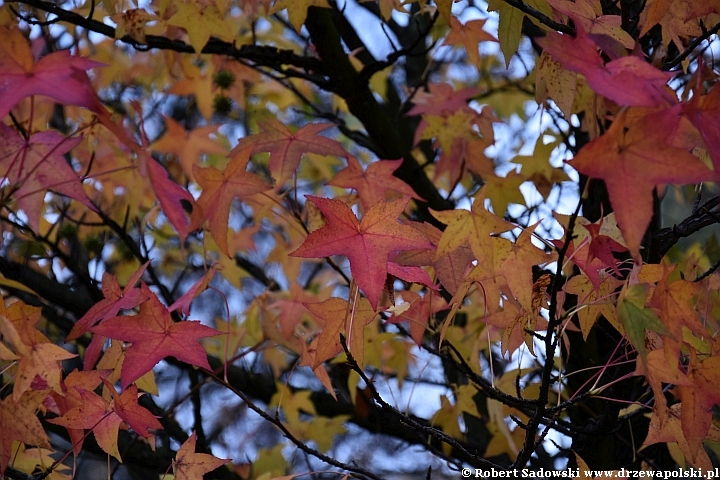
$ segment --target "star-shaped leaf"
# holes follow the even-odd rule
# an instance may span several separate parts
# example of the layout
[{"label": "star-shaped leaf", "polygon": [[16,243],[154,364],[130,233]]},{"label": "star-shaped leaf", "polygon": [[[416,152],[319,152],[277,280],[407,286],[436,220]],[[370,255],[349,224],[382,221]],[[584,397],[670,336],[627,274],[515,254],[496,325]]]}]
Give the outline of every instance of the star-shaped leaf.
[{"label": "star-shaped leaf", "polygon": [[258,122],[264,132],[242,139],[239,145],[229,154],[233,155],[236,151],[244,148],[250,143],[254,144],[253,154],[261,152],[270,152],[269,169],[279,188],[295,173],[303,154],[309,152],[324,155],[334,155],[345,158],[348,154],[338,142],[319,135],[319,133],[335,126],[328,123],[313,123],[306,125],[293,133],[277,119],[272,118]]},{"label": "star-shaped leaf", "polygon": [[62,104],[82,106],[91,110],[100,111],[104,109],[94,90],[86,73],[88,69],[103,66],[103,64],[80,57],[71,56],[69,50],[62,50],[48,54],[33,64],[33,56],[28,42],[18,28],[0,27],[0,119],[6,116],[14,106],[24,98],[33,95],[42,95],[50,97]]},{"label": "star-shaped leaf", "polygon": [[235,151],[231,160],[222,172],[214,167],[203,168],[193,165],[193,172],[203,191],[197,202],[201,209],[203,217],[209,221],[210,231],[221,252],[229,257],[227,237],[230,208],[233,199],[237,197],[244,198],[268,190],[271,186],[258,176],[246,170],[253,146],[251,145],[242,149]]},{"label": "star-shaped leaf", "polygon": [[375,311],[366,298],[359,297],[354,304],[342,299],[334,297],[320,303],[305,303],[305,307],[315,316],[323,327],[322,331],[317,338],[317,344],[314,359],[313,368],[332,358],[343,350],[340,342],[340,333],[344,334],[347,342],[348,349],[361,367],[364,362],[364,327],[372,321],[376,315]]},{"label": "star-shaped leaf", "polygon": [[386,201],[387,191],[397,192],[403,196],[412,196],[418,198],[413,189],[407,183],[392,175],[400,166],[403,160],[382,160],[371,163],[364,171],[355,156],[348,156],[348,166],[337,173],[333,179],[326,184],[340,187],[353,189],[357,191],[365,212],[375,204]]},{"label": "star-shaped leaf", "polygon": [[[37,232],[47,190],[53,190],[82,203],[92,210],[97,210],[87,197],[80,180],[63,156],[81,142],[81,137],[66,137],[54,131],[46,131],[34,134],[28,139],[23,138],[12,128],[4,124],[0,124],[0,172],[0,183],[7,179],[15,190],[13,196],[26,214],[31,228]],[[1,90],[0,98],[3,98]]]},{"label": "star-shaped leaf", "polygon": [[307,16],[308,8],[312,6],[318,7],[331,8],[327,0],[276,0],[268,14],[273,14],[285,9],[287,9],[288,18],[292,26],[299,32]]},{"label": "star-shaped leaf", "polygon": [[231,25],[225,21],[224,16],[216,4],[212,1],[197,2],[192,0],[186,1],[174,2],[177,11],[167,22],[168,24],[180,27],[186,30],[188,34],[189,41],[196,53],[200,53],[212,35],[226,41],[232,41],[233,37]]},{"label": "star-shaped leaf", "polygon": [[345,255],[349,259],[351,272],[357,284],[367,296],[373,308],[377,308],[385,283],[388,271],[388,255],[393,251],[433,248],[427,237],[412,227],[398,223],[397,218],[404,210],[410,198],[377,204],[370,208],[359,222],[350,208],[344,203],[338,200],[308,196],[307,200],[316,205],[326,218],[327,224],[309,235],[301,246],[289,255],[307,258],[317,258],[335,255]]},{"label": "star-shaped leaf", "polygon": [[192,172],[194,166],[198,161],[201,154],[223,154],[227,151],[217,142],[208,136],[216,133],[219,127],[215,125],[199,127],[191,131],[186,131],[184,127],[170,117],[164,117],[166,127],[166,131],[164,135],[150,146],[150,149],[164,153],[171,154],[177,156],[185,174],[191,180],[195,180]]},{"label": "star-shaped leaf", "polygon": [[505,232],[515,227],[513,225],[490,212],[484,207],[485,193],[485,187],[476,195],[471,211],[459,209],[448,211],[432,211],[433,216],[448,226],[443,233],[437,248],[436,259],[461,247],[464,242],[468,241],[474,255],[479,262],[484,263],[489,260],[488,265],[492,269],[492,245],[491,234]]},{"label": "star-shaped leaf", "polygon": [[173,472],[176,480],[198,480],[203,478],[203,475],[216,469],[230,461],[218,458],[208,454],[199,453],[195,453],[196,445],[196,434],[194,431],[191,435],[180,448],[177,453],[176,457],[173,461]]},{"label": "star-shaped leaf", "polygon": [[37,409],[47,394],[43,392],[34,391],[24,393],[17,402],[13,400],[12,396],[8,396],[0,401],[0,448],[0,476],[4,473],[10,459],[12,450],[12,444],[14,440],[44,448],[51,448],[49,440],[36,414]]},{"label": "star-shaped leaf", "polygon": [[653,207],[652,191],[659,185],[697,183],[714,178],[714,173],[687,151],[666,143],[673,130],[672,112],[661,111],[649,114],[636,121],[629,121],[627,114],[621,114],[612,124],[606,133],[587,144],[569,164],[583,174],[605,181],[613,208],[616,214],[618,225],[634,258],[639,261],[640,244],[652,217]]},{"label": "star-shaped leaf", "polygon": [[91,329],[91,332],[111,338],[133,343],[127,350],[121,373],[122,387],[125,388],[153,368],[159,361],[168,356],[172,356],[187,363],[210,369],[205,350],[198,342],[200,338],[219,335],[220,332],[197,321],[183,321],[175,323],[167,310],[155,295],[146,285],[142,284],[141,288],[144,295],[148,296],[149,300],[142,304],[138,316],[120,316],[109,319]]},{"label": "star-shaped leaf", "polygon": [[480,66],[480,58],[478,49],[479,43],[484,41],[499,42],[494,36],[484,30],[483,27],[487,20],[483,19],[470,20],[463,25],[455,16],[450,17],[450,25],[451,29],[444,42],[444,45],[460,45],[464,46],[472,64]]},{"label": "star-shaped leaf", "polygon": [[92,430],[99,446],[108,454],[122,462],[118,449],[118,432],[123,421],[139,435],[145,437],[150,437],[149,428],[161,429],[162,425],[148,410],[138,404],[138,389],[134,384],[118,395],[113,386],[106,381],[103,381],[113,397],[112,403],[91,391],[77,390],[83,402],[68,411],[62,416],[48,421],[55,424],[63,426],[69,429],[77,429]]}]

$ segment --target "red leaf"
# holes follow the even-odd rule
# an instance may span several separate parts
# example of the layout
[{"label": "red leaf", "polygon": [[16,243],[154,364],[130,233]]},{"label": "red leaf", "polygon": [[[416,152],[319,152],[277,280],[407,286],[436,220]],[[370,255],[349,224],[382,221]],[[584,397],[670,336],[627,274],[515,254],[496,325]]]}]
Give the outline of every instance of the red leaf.
[{"label": "red leaf", "polygon": [[348,166],[337,173],[333,179],[326,184],[357,190],[363,207],[366,211],[377,203],[386,201],[387,190],[398,192],[403,196],[412,196],[419,199],[412,188],[407,183],[392,175],[401,165],[403,160],[383,160],[371,163],[364,172],[357,159],[353,156],[348,156]]},{"label": "red leaf", "polygon": [[309,258],[317,258],[335,255],[345,255],[349,259],[351,272],[357,284],[367,296],[373,308],[377,308],[385,283],[388,271],[388,255],[393,251],[432,248],[432,244],[423,234],[409,226],[397,223],[397,218],[404,210],[409,198],[374,205],[359,222],[350,208],[344,203],[338,200],[309,196],[308,200],[317,206],[327,219],[327,225],[311,233],[300,247],[291,253],[290,256]]},{"label": "red leaf", "polygon": [[103,272],[102,283],[102,291],[105,298],[92,306],[85,315],[77,321],[67,336],[66,341],[71,341],[77,339],[91,327],[97,323],[112,317],[116,316],[119,311],[124,310],[132,309],[148,299],[148,297],[142,294],[140,289],[134,286],[140,279],[148,266],[149,262],[139,268],[129,279],[125,287],[121,290],[116,276],[112,275],[107,272]]},{"label": "red leaf", "polygon": [[596,92],[622,106],[637,106],[654,107],[677,103],[676,97],[665,85],[674,74],[661,71],[637,56],[627,56],[605,63],[597,50],[597,46],[577,22],[577,37],[550,32],[546,37],[534,39],[541,47],[566,69],[583,74],[586,78],[589,86]]},{"label": "red leaf", "polygon": [[199,227],[197,219],[198,215],[193,196],[186,190],[169,178],[168,171],[152,158],[148,157],[147,161],[148,173],[152,187],[161,205],[163,212],[171,224],[177,231],[180,237],[181,241],[185,240],[189,232]]},{"label": "red leaf", "polygon": [[139,435],[146,437],[150,436],[148,429],[161,429],[162,425],[148,410],[138,404],[138,388],[133,385],[118,395],[113,386],[103,379],[103,381],[113,397],[112,403],[108,402],[102,397],[91,391],[77,389],[82,401],[75,407],[66,412],[62,417],[49,420],[49,422],[75,430],[81,429],[92,430],[100,447],[107,453],[121,461],[118,449],[118,431],[123,421]]},{"label": "red leaf", "polygon": [[[95,67],[104,66],[104,64],[83,58],[71,56],[69,51],[63,50],[49,54],[33,64],[29,45],[19,30],[3,27],[0,33],[0,85],[0,118],[5,117],[16,104],[26,97],[33,95],[45,95],[63,104],[81,106],[94,111],[105,111],[94,90],[85,71]],[[9,52],[8,48],[15,50]]]},{"label": "red leaf", "polygon": [[155,295],[146,285],[142,284],[142,293],[150,298],[140,306],[139,314],[135,316],[120,316],[109,319],[90,330],[96,334],[133,343],[128,349],[123,364],[121,374],[122,380],[121,385],[125,388],[153,368],[159,361],[168,356],[172,356],[187,363],[210,369],[205,350],[198,342],[199,338],[220,335],[220,332],[197,321],[184,321],[175,323],[167,310]]},{"label": "red leaf", "polygon": [[652,192],[658,185],[696,183],[714,179],[714,174],[700,160],[684,150],[668,144],[667,140],[677,124],[677,116],[673,121],[673,113],[680,106],[653,113],[631,121],[625,111],[612,124],[606,133],[587,144],[569,164],[583,174],[604,180],[607,186],[610,200],[616,213],[618,225],[634,258],[639,259],[640,243],[652,216]]},{"label": "red leaf", "polygon": [[[28,139],[22,138],[13,128],[0,123],[0,171],[6,171],[0,175],[0,183],[7,179],[11,185],[17,186],[14,196],[28,217],[28,223],[33,230],[38,231],[40,214],[43,208],[46,190],[51,189],[82,203],[92,210],[97,210],[87,197],[78,176],[62,156],[80,143],[81,137],[65,137],[53,131],[47,131],[34,134]],[[2,90],[0,86],[0,99],[2,99]],[[0,75],[0,85],[2,85],[2,75]]]},{"label": "red leaf", "polygon": [[321,132],[335,126],[328,123],[319,123],[306,125],[293,134],[286,126],[276,119],[272,118],[258,122],[264,132],[241,140],[240,144],[229,153],[233,155],[250,144],[255,144],[251,154],[262,152],[270,152],[269,169],[279,188],[294,174],[304,153],[314,153],[322,155],[335,155],[343,158],[348,154],[337,141],[317,135]]}]

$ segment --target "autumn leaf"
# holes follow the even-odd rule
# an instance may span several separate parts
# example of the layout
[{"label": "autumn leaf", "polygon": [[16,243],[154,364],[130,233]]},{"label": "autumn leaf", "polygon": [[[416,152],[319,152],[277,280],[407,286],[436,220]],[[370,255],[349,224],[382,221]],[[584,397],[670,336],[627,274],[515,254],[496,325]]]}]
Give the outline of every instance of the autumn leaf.
[{"label": "autumn leaf", "polygon": [[645,331],[651,331],[670,336],[670,332],[663,324],[652,309],[645,306],[646,301],[649,291],[649,284],[636,284],[628,288],[624,289],[621,293],[617,303],[617,311],[619,319],[623,324],[628,339],[638,352],[638,355],[644,363],[646,358]]},{"label": "autumn leaf", "polygon": [[410,198],[377,204],[367,211],[360,223],[350,208],[339,200],[308,196],[308,201],[317,206],[326,217],[327,225],[311,233],[300,247],[291,253],[290,256],[309,258],[319,258],[334,255],[345,255],[349,259],[351,272],[357,284],[367,296],[373,309],[377,308],[385,283],[388,271],[388,255],[393,251],[432,248],[432,245],[423,234],[409,226],[397,223],[397,218],[404,210]]},{"label": "autumn leaf", "polygon": [[302,0],[298,1],[294,0],[276,0],[267,14],[273,14],[287,8],[287,12],[290,23],[298,32],[300,31],[308,13],[308,8],[312,6],[317,7],[331,8],[327,0]]},{"label": "autumn leaf", "polygon": [[674,74],[659,70],[641,58],[633,55],[618,58],[605,64],[595,44],[582,27],[578,24],[576,37],[550,32],[546,37],[534,39],[542,48],[566,69],[583,74],[589,86],[597,93],[623,106],[633,106],[656,107],[672,105],[676,103],[675,95],[665,85]]},{"label": "autumn leaf", "polygon": [[480,66],[480,56],[478,50],[479,43],[484,41],[499,42],[496,38],[482,28],[487,20],[481,19],[471,20],[463,24],[455,17],[450,17],[450,32],[444,41],[444,45],[460,45],[464,46],[470,60],[473,65]]},{"label": "autumn leaf", "polygon": [[17,440],[26,444],[50,449],[51,445],[42,425],[36,415],[36,411],[47,394],[46,392],[32,391],[24,393],[16,402],[11,395],[0,400],[0,430],[2,434],[0,438],[0,476],[4,473],[10,460],[13,440]]},{"label": "autumn leaf", "polygon": [[227,151],[216,141],[208,136],[217,132],[219,126],[215,125],[196,128],[190,131],[186,131],[184,127],[170,117],[164,117],[166,127],[166,131],[160,139],[150,145],[150,149],[164,153],[177,156],[185,174],[190,180],[195,181],[193,174],[193,169],[202,154],[223,154]]},{"label": "autumn leaf", "polygon": [[[40,315],[15,315],[5,310],[4,305],[0,312],[0,332],[4,338],[9,339],[15,351],[18,367],[12,394],[12,399],[17,402],[28,389],[39,390],[44,388],[32,387],[34,381],[40,380],[45,388],[49,388],[62,395],[61,384],[60,386],[62,372],[61,361],[76,357],[77,355],[69,352],[61,347],[52,343],[32,326],[39,320]],[[23,335],[23,330],[29,334]]]},{"label": "autumn leaf", "polygon": [[569,164],[583,174],[605,181],[621,232],[633,257],[639,262],[640,243],[652,216],[652,191],[658,186],[671,183],[683,184],[700,182],[714,179],[714,173],[697,158],[686,151],[666,143],[674,127],[670,113],[660,111],[649,114],[638,121],[628,121],[626,111],[617,118],[605,134],[587,144]]},{"label": "autumn leaf", "polygon": [[[75,340],[81,336],[97,323],[116,316],[122,310],[133,309],[148,299],[135,285],[143,275],[149,263],[148,261],[129,278],[125,288],[121,290],[117,278],[107,272],[103,272],[102,285],[102,291],[105,298],[94,305],[77,321],[66,337],[67,341]],[[85,351],[83,363],[85,369],[89,371],[98,360],[106,338],[101,335],[94,335]]]},{"label": "autumn leaf", "polygon": [[410,222],[409,224],[427,236],[434,246],[428,249],[403,251],[395,254],[395,261],[405,265],[420,266],[429,265],[433,266],[436,275],[446,290],[454,295],[457,291],[474,258],[473,254],[467,242],[462,243],[458,248],[436,258],[435,246],[439,244],[443,234],[439,229],[427,223]]},{"label": "autumn leaf", "polygon": [[213,279],[216,272],[216,268],[209,268],[202,277],[201,277],[179,298],[171,305],[167,308],[170,311],[180,310],[183,315],[188,315],[190,312],[190,304],[195,298],[208,288],[209,283]]},{"label": "autumn leaf", "polygon": [[170,223],[177,231],[181,240],[187,239],[189,232],[199,227],[199,215],[194,198],[187,190],[183,188],[171,179],[166,169],[151,157],[147,162],[148,172],[152,187],[162,208]]},{"label": "autumn leaf", "polygon": [[149,298],[140,308],[138,315],[130,316],[119,316],[109,319],[89,330],[92,332],[106,337],[133,343],[128,348],[122,368],[122,387],[126,388],[132,383],[154,367],[159,361],[168,356],[172,356],[187,363],[210,370],[205,349],[197,342],[200,338],[214,336],[222,333],[197,321],[173,322],[169,312],[150,289],[143,283],[141,287],[142,293]]},{"label": "autumn leaf", "polygon": [[198,1],[191,0],[173,3],[178,11],[167,21],[168,24],[180,27],[187,31],[190,43],[194,49],[195,53],[199,54],[212,36],[228,41],[232,41],[234,36],[232,32],[231,25],[225,21],[224,14],[220,10],[214,1]]},{"label": "autumn leaf", "polygon": [[484,187],[475,197],[471,210],[432,211],[433,216],[448,226],[443,233],[437,248],[436,259],[457,249],[465,242],[468,242],[477,260],[482,264],[489,261],[488,265],[492,268],[492,239],[490,235],[494,233],[501,233],[512,229],[513,225],[490,212],[484,207],[485,193]]},{"label": "autumn leaf", "polygon": [[715,169],[715,174],[716,182],[720,175],[720,130],[718,127],[716,119],[720,113],[720,88],[716,85],[705,95],[694,94],[691,101],[683,105],[683,110],[687,117],[699,131],[704,141]]},{"label": "autumn leaf", "polygon": [[175,480],[201,480],[204,474],[212,471],[231,461],[229,460],[220,459],[209,454],[195,453],[196,447],[196,434],[195,430],[181,446],[177,453],[176,457],[173,461],[173,472],[175,476]]},{"label": "autumn leaf", "polygon": [[228,221],[231,204],[234,198],[238,197],[242,199],[267,190],[272,187],[257,175],[246,171],[252,150],[252,145],[239,150],[235,149],[231,152],[232,158],[222,172],[214,167],[207,167],[203,168],[193,165],[193,172],[203,191],[197,202],[202,211],[203,217],[209,221],[210,231],[221,252],[230,257],[227,240],[228,232]]},{"label": "autumn leaf", "polygon": [[406,183],[394,176],[393,172],[401,166],[403,160],[382,160],[371,163],[364,171],[357,159],[353,155],[348,155],[348,163],[347,167],[339,171],[331,181],[327,183],[329,185],[352,189],[357,191],[365,211],[369,210],[373,205],[387,200],[388,191],[396,192],[400,196],[411,196],[419,199],[412,188]]},{"label": "autumn leaf", "polygon": [[463,110],[467,113],[475,113],[468,105],[469,99],[480,94],[483,91],[477,87],[467,87],[456,91],[451,85],[444,83],[429,83],[427,86],[428,91],[418,91],[412,99],[414,106],[407,112],[407,116],[428,114],[441,116],[447,114],[451,114],[459,110]]},{"label": "autumn leaf", "polygon": [[594,285],[587,275],[577,275],[568,280],[565,288],[567,292],[578,296],[578,304],[585,307],[577,310],[577,314],[583,338],[587,339],[591,329],[600,315],[603,315],[610,323],[621,331],[622,327],[617,317],[614,301],[613,292],[621,285],[621,281],[616,279],[612,276],[601,272],[599,276],[600,282],[598,286]]},{"label": "autumn leaf", "polygon": [[0,119],[5,117],[15,105],[23,99],[32,95],[45,95],[63,104],[80,106],[96,111],[104,111],[104,107],[98,98],[85,70],[102,66],[103,64],[87,59],[70,55],[69,50],[61,50],[48,54],[35,63],[29,46],[19,29],[2,26],[0,30]]},{"label": "autumn leaf", "polygon": [[78,176],[63,157],[81,141],[81,137],[66,137],[54,131],[39,132],[26,139],[22,137],[12,128],[0,122],[0,169],[5,172],[0,174],[0,182],[8,181],[14,190],[13,195],[27,216],[29,226],[37,232],[47,190],[53,190],[82,203],[93,211],[97,210],[87,196]]},{"label": "autumn leaf", "polygon": [[[62,416],[72,409],[83,405],[82,391],[94,391],[111,372],[110,370],[95,370],[83,371],[73,370],[62,382],[62,395],[52,392],[51,394],[57,406],[57,413]],[[73,446],[73,450],[76,455],[80,454],[84,437],[84,433],[83,429],[68,428],[67,429],[70,440]]]},{"label": "autumn leaf", "polygon": [[356,302],[349,302],[343,299],[334,297],[320,303],[304,303],[305,307],[317,317],[323,329],[317,339],[317,346],[314,355],[313,369],[334,357],[343,350],[340,341],[340,334],[344,334],[348,343],[348,348],[359,365],[364,366],[364,329],[376,316],[375,310],[365,298],[359,297]]},{"label": "autumn leaf", "polygon": [[118,448],[118,434],[120,426],[124,422],[138,434],[144,437],[150,436],[148,429],[161,429],[162,425],[148,410],[138,404],[138,390],[134,384],[118,395],[113,386],[104,382],[113,397],[111,402],[91,391],[79,390],[82,403],[66,412],[65,414],[58,418],[48,420],[49,422],[72,429],[92,430],[99,445],[107,454],[122,462]]},{"label": "autumn leaf", "polygon": [[516,298],[527,312],[533,311],[533,266],[546,264],[556,259],[556,255],[547,253],[532,243],[532,235],[539,222],[522,231],[514,243],[504,238],[497,237],[491,238],[495,273],[504,277],[506,283]]},{"label": "autumn leaf", "polygon": [[705,439],[712,424],[712,412],[713,406],[720,403],[720,397],[717,386],[720,381],[720,357],[712,356],[690,366],[688,376],[693,386],[678,385],[675,390],[682,403],[681,414],[682,431],[688,443],[690,452],[693,452],[689,459],[694,463],[699,451],[702,450],[702,443]]},{"label": "autumn leaf", "polygon": [[408,322],[412,340],[420,347],[431,316],[438,312],[449,308],[447,302],[441,297],[433,292],[427,292],[423,297],[412,291],[406,291],[401,294],[408,308],[400,313],[394,315],[386,321],[389,323],[399,323],[404,321]]},{"label": "autumn leaf", "polygon": [[272,118],[257,122],[264,132],[243,139],[229,154],[234,155],[250,144],[255,144],[251,154],[263,152],[270,152],[269,168],[278,188],[294,175],[303,154],[308,152],[323,155],[334,155],[345,158],[348,154],[338,142],[319,135],[319,133],[333,127],[333,124],[323,123],[308,124],[293,133],[286,126],[276,119]]}]

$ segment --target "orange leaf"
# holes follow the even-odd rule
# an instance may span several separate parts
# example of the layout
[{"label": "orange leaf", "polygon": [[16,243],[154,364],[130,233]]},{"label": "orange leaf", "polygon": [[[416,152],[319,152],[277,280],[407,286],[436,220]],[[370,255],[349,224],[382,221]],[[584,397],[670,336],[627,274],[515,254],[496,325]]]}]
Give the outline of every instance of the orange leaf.
[{"label": "orange leaf", "polygon": [[202,210],[203,217],[209,221],[211,233],[221,251],[230,258],[227,240],[228,230],[228,221],[232,200],[237,197],[244,198],[267,190],[272,187],[258,176],[246,170],[253,146],[251,145],[239,150],[235,148],[231,153],[233,157],[222,173],[214,167],[203,168],[193,165],[193,172],[203,191],[197,202]]},{"label": "orange leaf", "polygon": [[195,453],[196,443],[196,435],[194,431],[191,435],[180,448],[173,463],[173,471],[175,476],[175,480],[202,480],[204,474],[212,471],[229,462],[230,460],[220,459],[209,454]]}]

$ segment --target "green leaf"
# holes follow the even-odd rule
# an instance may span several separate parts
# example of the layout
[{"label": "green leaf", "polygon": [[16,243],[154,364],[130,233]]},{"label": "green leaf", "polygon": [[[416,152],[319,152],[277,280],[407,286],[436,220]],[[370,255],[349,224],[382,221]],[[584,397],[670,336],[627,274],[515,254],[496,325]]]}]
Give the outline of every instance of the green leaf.
[{"label": "green leaf", "polygon": [[617,308],[618,315],[625,328],[627,338],[637,350],[639,355],[644,363],[646,358],[645,335],[646,330],[657,332],[662,335],[670,336],[670,332],[661,321],[651,308],[645,307],[645,303],[649,290],[649,284],[636,284],[622,292],[618,301]]}]

